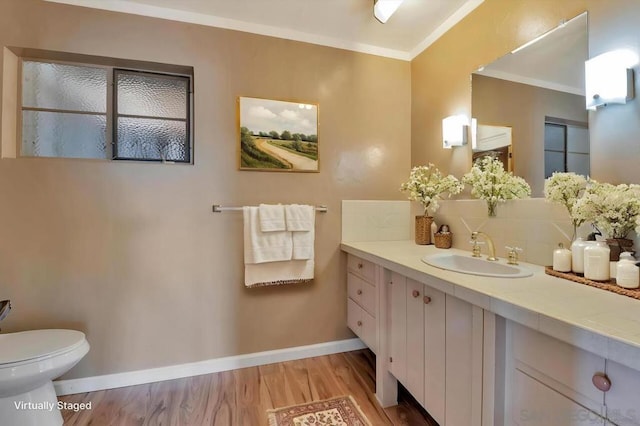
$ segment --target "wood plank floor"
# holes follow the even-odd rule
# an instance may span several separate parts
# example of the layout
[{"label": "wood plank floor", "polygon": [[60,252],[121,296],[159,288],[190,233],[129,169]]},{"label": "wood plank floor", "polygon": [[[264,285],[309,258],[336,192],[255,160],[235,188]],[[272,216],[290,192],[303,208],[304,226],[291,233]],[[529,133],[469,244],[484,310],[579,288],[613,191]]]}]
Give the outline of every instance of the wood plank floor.
[{"label": "wood plank floor", "polygon": [[71,403],[92,402],[92,409],[76,412],[63,410],[64,424],[69,426],[84,425],[105,425],[122,426],[163,425],[268,426],[266,410],[344,395],[352,395],[373,426],[383,425],[438,426],[407,393],[401,390],[399,406],[381,409],[375,398],[375,357],[369,350],[357,351],[186,378],[116,389],[64,396],[59,400]]}]

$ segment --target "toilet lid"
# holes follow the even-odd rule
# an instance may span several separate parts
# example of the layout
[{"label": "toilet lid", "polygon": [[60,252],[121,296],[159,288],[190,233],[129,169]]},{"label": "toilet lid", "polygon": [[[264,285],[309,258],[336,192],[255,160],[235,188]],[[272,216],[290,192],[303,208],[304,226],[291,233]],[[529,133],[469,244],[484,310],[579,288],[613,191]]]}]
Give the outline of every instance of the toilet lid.
[{"label": "toilet lid", "polygon": [[50,356],[69,351],[74,349],[79,346],[85,341],[85,337],[84,333],[73,330],[50,329],[46,330],[37,330],[4,334],[0,334],[0,364],[6,364]]}]

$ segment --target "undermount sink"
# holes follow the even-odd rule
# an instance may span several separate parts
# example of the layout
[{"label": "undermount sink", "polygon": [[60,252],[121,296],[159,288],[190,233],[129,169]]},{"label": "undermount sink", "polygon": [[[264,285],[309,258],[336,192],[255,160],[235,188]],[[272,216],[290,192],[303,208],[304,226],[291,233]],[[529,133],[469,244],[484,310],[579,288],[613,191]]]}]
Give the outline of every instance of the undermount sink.
[{"label": "undermount sink", "polygon": [[509,265],[505,263],[499,263],[499,261],[488,261],[484,259],[455,254],[443,253],[439,253],[425,256],[420,260],[427,264],[438,268],[466,274],[491,277],[518,278],[527,277],[533,275],[533,271],[519,265]]}]

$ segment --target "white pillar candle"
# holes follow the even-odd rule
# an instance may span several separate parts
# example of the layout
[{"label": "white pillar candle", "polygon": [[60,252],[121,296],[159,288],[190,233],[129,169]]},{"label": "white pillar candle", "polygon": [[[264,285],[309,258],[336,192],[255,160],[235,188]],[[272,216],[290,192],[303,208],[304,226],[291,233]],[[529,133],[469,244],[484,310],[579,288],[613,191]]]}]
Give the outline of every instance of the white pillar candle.
[{"label": "white pillar candle", "polygon": [[557,249],[553,253],[553,270],[563,272],[570,272],[572,269],[572,255],[571,251],[565,248],[561,242]]}]

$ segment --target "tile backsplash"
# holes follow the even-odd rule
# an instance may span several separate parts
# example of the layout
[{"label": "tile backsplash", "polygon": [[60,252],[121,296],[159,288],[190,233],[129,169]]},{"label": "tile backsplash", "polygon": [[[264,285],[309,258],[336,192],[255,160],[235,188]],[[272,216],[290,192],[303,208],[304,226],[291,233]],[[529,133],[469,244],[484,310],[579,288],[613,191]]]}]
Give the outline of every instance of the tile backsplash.
[{"label": "tile backsplash", "polygon": [[[563,205],[548,202],[543,197],[519,200],[513,200],[497,205],[497,217],[488,217],[485,201],[476,199],[462,200],[440,200],[440,208],[434,216],[437,226],[448,224],[453,235],[453,247],[464,250],[471,250],[470,237],[472,231],[482,231],[488,234],[494,242],[498,257],[505,258],[507,254],[506,246],[521,247],[520,260],[540,265],[551,265],[554,250],[560,242],[569,248],[573,231],[572,223]],[[342,200],[342,241],[413,240],[414,215],[421,214],[422,210],[418,204],[405,201],[384,201]],[[583,225],[578,231],[578,235],[584,237],[591,231],[590,225]],[[633,233],[629,238],[635,238],[635,249],[640,248],[640,240]],[[483,255],[488,252],[484,245],[482,249]]]},{"label": "tile backsplash", "polygon": [[[435,217],[437,225],[448,224],[453,232],[453,247],[469,251],[472,245],[468,242],[472,231],[483,231],[493,239],[498,257],[506,257],[507,251],[504,246],[515,246],[523,249],[519,257],[523,261],[541,265],[550,265],[552,261],[552,254],[559,242],[569,247],[574,229],[564,206],[548,202],[541,198],[508,201],[497,206],[497,217],[488,217],[486,202],[482,200],[446,200],[441,202]],[[579,230],[579,236],[585,236],[591,229],[587,226]],[[482,247],[484,254],[487,248]]]},{"label": "tile backsplash", "polygon": [[386,241],[411,239],[410,217],[411,207],[410,202],[406,201],[349,200],[342,200],[342,241],[360,242],[365,241]]}]

